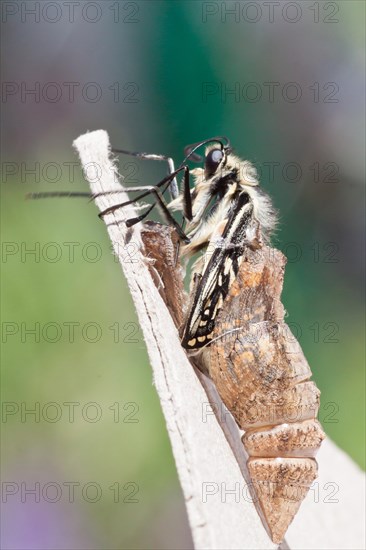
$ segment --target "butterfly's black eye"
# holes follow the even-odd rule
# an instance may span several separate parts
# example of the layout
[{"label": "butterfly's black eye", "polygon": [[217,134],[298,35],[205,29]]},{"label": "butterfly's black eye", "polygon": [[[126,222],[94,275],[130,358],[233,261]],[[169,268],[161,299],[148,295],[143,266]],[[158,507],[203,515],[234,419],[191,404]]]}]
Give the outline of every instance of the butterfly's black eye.
[{"label": "butterfly's black eye", "polygon": [[211,176],[214,174],[223,158],[223,151],[220,149],[212,149],[207,155],[205,159],[205,176],[206,178]]}]

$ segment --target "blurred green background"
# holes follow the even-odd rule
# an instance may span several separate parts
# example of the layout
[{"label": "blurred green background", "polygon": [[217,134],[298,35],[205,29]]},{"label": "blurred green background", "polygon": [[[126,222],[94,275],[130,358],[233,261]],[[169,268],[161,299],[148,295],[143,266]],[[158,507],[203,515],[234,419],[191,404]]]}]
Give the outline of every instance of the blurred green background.
[{"label": "blurred green background", "polygon": [[[3,2],[2,197],[2,471],[8,494],[4,512],[2,548],[45,549],[190,548],[192,544],[181,493],[145,347],[126,285],[94,206],[81,200],[24,201],[26,192],[66,189],[87,190],[71,142],[80,134],[103,127],[116,147],[171,155],[180,163],[184,145],[215,135],[228,135],[238,154],[256,164],[263,185],[280,211],[280,226],[274,243],[289,256],[283,298],[288,314],[286,319],[299,339],[322,394],[320,418],[328,435],[364,468],[364,320],[363,316],[364,154],[364,2],[283,2],[272,10],[265,2],[203,2],[195,1],[81,2],[75,3]],[[128,157],[121,159],[120,171],[131,185],[153,183],[166,174],[161,163],[136,163]],[[40,502],[25,493],[39,482]],[[74,500],[69,496],[74,481]]]}]

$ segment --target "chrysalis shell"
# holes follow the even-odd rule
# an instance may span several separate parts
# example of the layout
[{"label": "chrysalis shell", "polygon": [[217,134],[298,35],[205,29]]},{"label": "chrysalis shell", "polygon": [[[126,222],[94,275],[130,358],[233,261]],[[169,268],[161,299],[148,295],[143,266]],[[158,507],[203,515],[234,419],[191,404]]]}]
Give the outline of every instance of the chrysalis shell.
[{"label": "chrysalis shell", "polygon": [[281,542],[300,505],[317,475],[317,464],[314,457],[324,437],[324,433],[316,418],[319,406],[320,393],[314,382],[309,381],[311,371],[299,344],[284,321],[284,309],[280,301],[283,281],[285,257],[278,251],[265,246],[260,250],[254,251],[247,249],[237,277],[231,287],[216,321],[213,342],[210,347],[209,372],[223,401],[245,433],[242,440],[249,457],[247,465],[261,511],[272,539],[276,544]]}]

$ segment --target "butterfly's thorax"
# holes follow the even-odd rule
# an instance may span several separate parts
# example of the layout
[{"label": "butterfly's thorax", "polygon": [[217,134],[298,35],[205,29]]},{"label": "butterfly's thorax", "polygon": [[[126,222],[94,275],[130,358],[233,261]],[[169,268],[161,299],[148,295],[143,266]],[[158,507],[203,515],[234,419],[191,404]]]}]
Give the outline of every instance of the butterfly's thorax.
[{"label": "butterfly's thorax", "polygon": [[[182,254],[190,256],[208,246],[209,242],[215,237],[220,237],[224,230],[229,215],[238,196],[241,192],[237,182],[230,177],[217,178],[208,185],[206,184],[195,188],[195,198],[193,204],[193,220],[187,224],[187,234],[191,241],[190,243],[182,247]],[[211,189],[216,186],[217,191],[212,193]]]}]

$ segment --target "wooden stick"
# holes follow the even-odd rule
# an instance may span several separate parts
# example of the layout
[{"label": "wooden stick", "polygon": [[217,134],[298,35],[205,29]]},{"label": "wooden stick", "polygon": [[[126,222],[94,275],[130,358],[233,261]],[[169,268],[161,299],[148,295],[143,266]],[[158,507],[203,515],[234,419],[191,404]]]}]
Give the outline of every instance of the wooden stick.
[{"label": "wooden stick", "polygon": [[[246,457],[240,439],[240,433],[233,419],[227,414],[213,415],[210,402],[226,411],[211,381],[201,374],[197,375],[180,344],[176,327],[153,280],[151,263],[145,256],[140,224],[128,229],[122,220],[137,216],[132,207],[116,210],[104,218],[115,252],[119,259],[130,290],[145,339],[153,371],[154,382],[160,399],[186,504],[195,547],[199,549],[272,549],[276,547],[269,538],[257,513],[244,478]],[[363,548],[363,474],[353,462],[328,439],[323,445],[318,457],[320,476],[313,491],[311,490],[289,530],[283,548]],[[105,131],[101,130],[81,135],[73,144],[79,154],[86,178],[93,194],[119,189],[121,193],[100,196],[94,200],[101,211],[128,198],[120,185],[114,163],[111,159],[109,139]],[[337,491],[331,496],[332,488]]]}]

